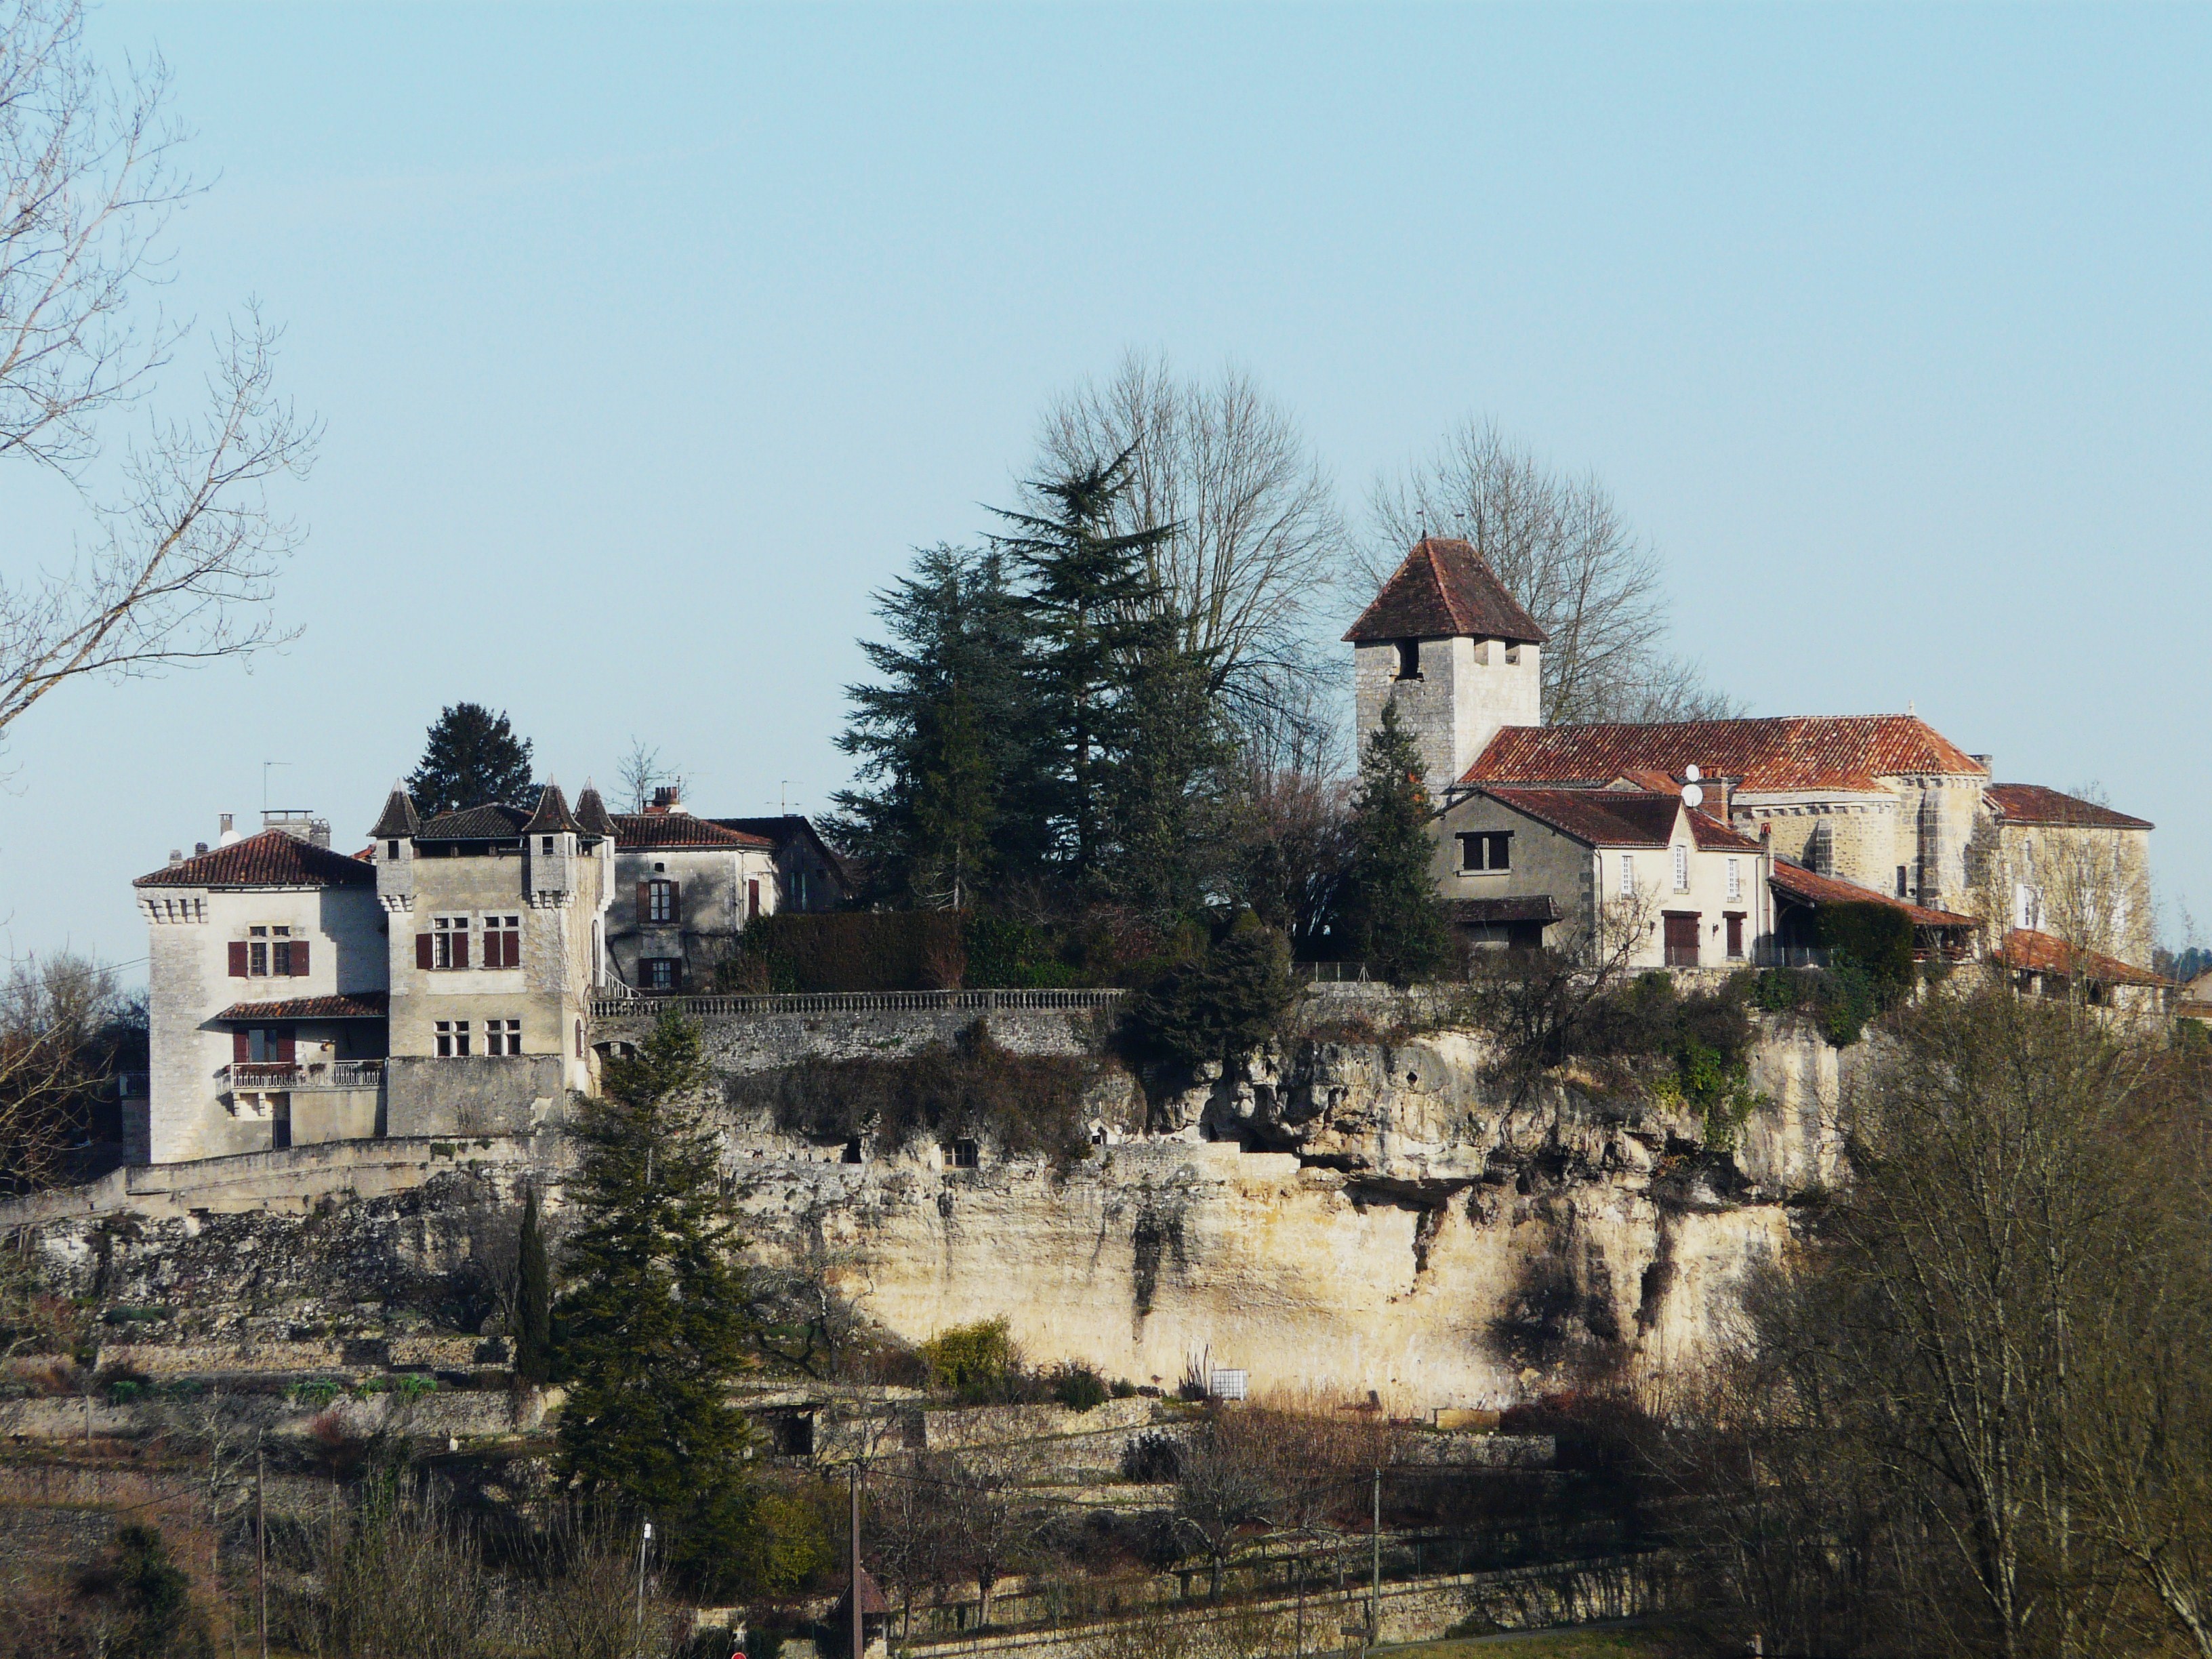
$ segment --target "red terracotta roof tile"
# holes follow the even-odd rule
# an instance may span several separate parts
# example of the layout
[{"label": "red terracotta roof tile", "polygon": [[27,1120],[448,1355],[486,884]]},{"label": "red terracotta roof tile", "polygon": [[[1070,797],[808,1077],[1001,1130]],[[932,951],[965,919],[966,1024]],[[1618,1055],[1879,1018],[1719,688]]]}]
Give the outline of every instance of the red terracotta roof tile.
[{"label": "red terracotta roof tile", "polygon": [[1553,895],[1538,895],[1480,899],[1460,899],[1446,901],[1455,922],[1464,927],[1521,922],[1553,923],[1562,919]]},{"label": "red terracotta roof tile", "polygon": [[1770,884],[1778,894],[1816,907],[1822,903],[1878,902],[1908,912],[1917,926],[1948,928],[1978,927],[1981,924],[1973,917],[1916,904],[1842,878],[1822,875],[1778,857],[1774,861]]},{"label": "red terracotta roof tile", "polygon": [[342,995],[319,996],[268,1002],[234,1004],[213,1018],[218,1021],[246,1023],[295,1019],[386,1018],[388,1007],[388,994],[384,992],[368,992]]},{"label": "red terracotta roof tile", "polygon": [[2055,937],[2035,930],[2014,928],[2007,934],[1999,959],[2014,969],[2075,975],[2075,963],[2081,964],[2081,976],[2094,982],[2156,987],[2169,985],[2172,981],[2106,955],[2083,948],[2078,949]]},{"label": "red terracotta roof tile", "polygon": [[376,878],[373,866],[353,857],[309,843],[278,830],[268,830],[137,878],[134,887],[272,887],[278,888],[373,886]]},{"label": "red terracotta roof tile", "polygon": [[1474,637],[1541,644],[1547,636],[1500,581],[1478,551],[1464,539],[1425,538],[1417,544],[1343,638],[1349,642],[1366,643],[1404,638]]},{"label": "red terracotta roof tile", "polygon": [[617,850],[704,848],[774,850],[775,843],[766,836],[739,831],[682,812],[613,814]]},{"label": "red terracotta roof tile", "polygon": [[2075,827],[2110,828],[2148,830],[2155,827],[2148,822],[2040,785],[1990,784],[1984,792],[1984,799],[2005,823]]},{"label": "red terracotta roof tile", "polygon": [[1681,802],[1676,796],[1599,790],[1488,788],[1481,793],[1575,839],[1593,846],[1663,847],[1669,843]]},{"label": "red terracotta roof tile", "polygon": [[1688,817],[1694,839],[1700,849],[1742,851],[1757,854],[1766,850],[1761,842],[1735,830],[1711,814],[1702,810],[1690,810]]},{"label": "red terracotta roof tile", "polygon": [[1985,769],[1914,715],[1790,717],[1634,725],[1508,727],[1501,728],[1462,781],[1467,786],[1571,784],[1597,787],[1625,775],[1653,769],[1678,778],[1693,763],[1708,777],[1734,779],[1743,793],[1824,788],[1875,792],[1881,776],[1934,774],[1985,775]]}]

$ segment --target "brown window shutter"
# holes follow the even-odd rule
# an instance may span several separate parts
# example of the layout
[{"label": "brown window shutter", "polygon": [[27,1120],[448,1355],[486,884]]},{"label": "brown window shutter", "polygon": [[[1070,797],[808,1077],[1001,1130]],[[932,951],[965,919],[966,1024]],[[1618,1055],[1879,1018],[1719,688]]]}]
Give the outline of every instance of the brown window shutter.
[{"label": "brown window shutter", "polygon": [[290,1028],[281,1028],[276,1033],[276,1059],[279,1063],[288,1065],[295,1063],[296,1056],[295,1035]]},{"label": "brown window shutter", "polygon": [[240,940],[228,943],[228,975],[235,977],[246,977],[248,974],[248,957],[246,942]]},{"label": "brown window shutter", "polygon": [[242,1064],[248,1063],[251,1059],[250,1036],[246,1030],[239,1029],[233,1031],[233,1056],[234,1063]]},{"label": "brown window shutter", "polygon": [[307,976],[309,972],[309,941],[296,939],[291,945],[290,957],[291,972],[294,976]]},{"label": "brown window shutter", "polygon": [[428,969],[433,967],[434,960],[432,935],[428,933],[421,933],[416,935],[416,967],[420,969]]},{"label": "brown window shutter", "polygon": [[469,933],[465,930],[456,929],[451,936],[453,968],[465,969],[469,966]]},{"label": "brown window shutter", "polygon": [[636,921],[641,926],[651,921],[651,883],[641,880],[636,885]]},{"label": "brown window shutter", "polygon": [[680,922],[683,914],[681,907],[681,884],[672,880],[668,884],[668,896],[669,915],[671,922]]}]

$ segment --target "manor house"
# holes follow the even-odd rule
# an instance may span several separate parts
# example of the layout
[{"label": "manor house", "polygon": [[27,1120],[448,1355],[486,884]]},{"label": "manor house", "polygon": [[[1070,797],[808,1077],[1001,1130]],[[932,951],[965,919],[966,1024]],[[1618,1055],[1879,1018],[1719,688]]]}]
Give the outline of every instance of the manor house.
[{"label": "manor house", "polygon": [[557,785],[545,785],[531,810],[492,804],[422,818],[404,786],[395,786],[360,853],[334,851],[327,822],[302,812],[269,813],[260,833],[240,836],[226,815],[220,836],[133,883],[149,933],[149,1079],[141,1113],[126,1115],[125,1145],[131,1161],[163,1163],[331,1140],[431,1134],[487,1135],[526,1132],[594,1079],[590,1012],[594,999],[685,988],[710,972],[748,920],[785,908],[830,908],[847,895],[843,868],[803,819],[698,820],[667,790],[643,814],[612,815],[588,785],[571,807]]},{"label": "manor house", "polygon": [[1631,918],[1644,941],[1635,966],[1802,961],[1816,950],[1820,906],[1876,901],[1908,914],[1922,951],[1955,957],[1993,951],[2037,981],[2077,973],[2106,984],[2154,986],[2146,821],[2042,786],[1994,782],[1990,756],[1968,753],[1911,714],[1549,726],[1541,719],[1542,632],[1468,541],[1431,538],[1419,542],[1344,637],[1354,648],[1359,729],[1372,732],[1390,704],[1415,739],[1435,799],[1436,878],[1471,943],[1559,945],[1589,939],[1607,916]]}]

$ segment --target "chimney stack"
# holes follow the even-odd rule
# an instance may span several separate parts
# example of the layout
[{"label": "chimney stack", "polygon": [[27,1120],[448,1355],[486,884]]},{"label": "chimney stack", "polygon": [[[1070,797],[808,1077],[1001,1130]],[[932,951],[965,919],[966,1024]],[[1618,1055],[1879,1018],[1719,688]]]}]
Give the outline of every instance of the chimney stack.
[{"label": "chimney stack", "polygon": [[204,841],[195,843],[194,852],[195,856],[204,855],[209,850],[209,843]]},{"label": "chimney stack", "polygon": [[678,784],[656,787],[647,811],[657,816],[683,811],[680,781]]},{"label": "chimney stack", "polygon": [[219,814],[219,833],[217,845],[227,846],[234,843],[240,839],[234,827],[234,816],[230,811]]}]

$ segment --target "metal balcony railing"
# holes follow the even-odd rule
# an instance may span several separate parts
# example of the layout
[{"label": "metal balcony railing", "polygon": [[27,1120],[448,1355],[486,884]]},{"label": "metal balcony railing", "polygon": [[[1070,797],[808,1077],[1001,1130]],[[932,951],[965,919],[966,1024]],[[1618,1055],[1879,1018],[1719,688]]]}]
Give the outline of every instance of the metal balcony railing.
[{"label": "metal balcony railing", "polygon": [[994,989],[775,994],[643,995],[631,1000],[595,999],[592,1012],[595,1019],[610,1020],[671,1011],[693,1017],[743,1018],[811,1013],[951,1011],[1096,1010],[1115,1006],[1128,993],[1120,988],[1069,988],[1062,989]]},{"label": "metal balcony railing", "polygon": [[1761,942],[1755,946],[1753,958],[1755,964],[1761,967],[1824,968],[1828,965],[1829,952],[1826,948],[1782,945],[1768,942]]},{"label": "metal balcony railing", "polygon": [[221,1068],[217,1078],[225,1089],[274,1091],[373,1089],[382,1085],[385,1063],[379,1059],[302,1065],[281,1062],[238,1062]]}]

